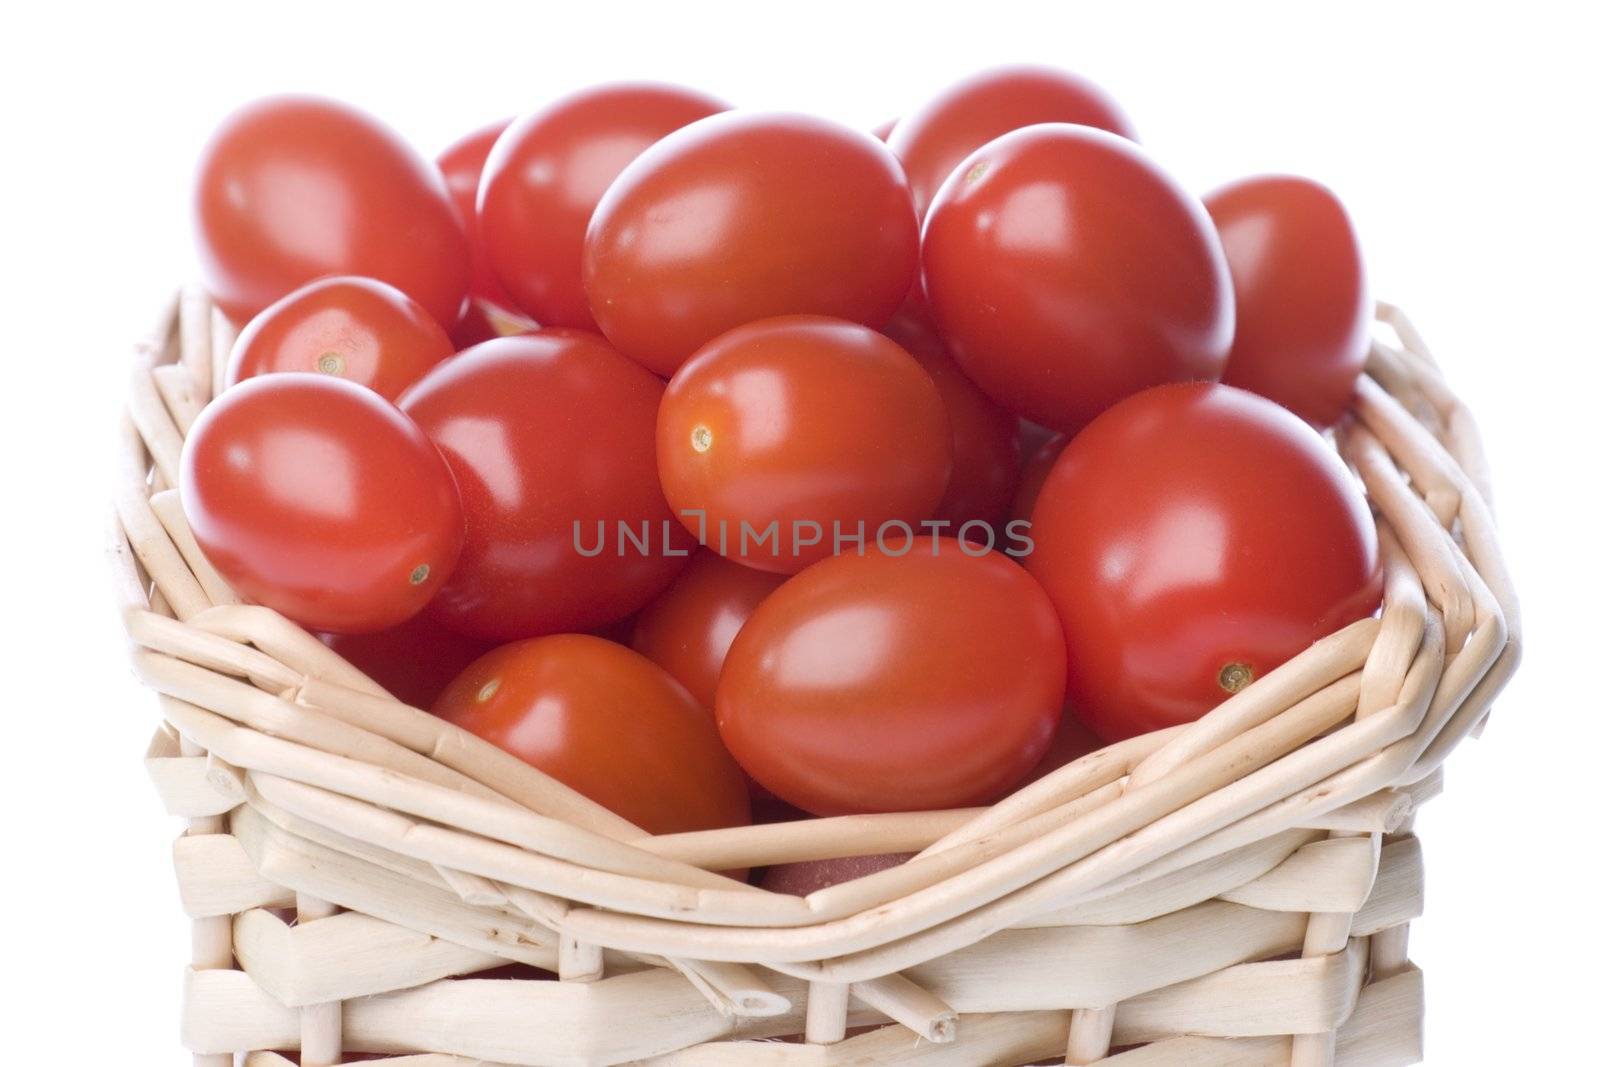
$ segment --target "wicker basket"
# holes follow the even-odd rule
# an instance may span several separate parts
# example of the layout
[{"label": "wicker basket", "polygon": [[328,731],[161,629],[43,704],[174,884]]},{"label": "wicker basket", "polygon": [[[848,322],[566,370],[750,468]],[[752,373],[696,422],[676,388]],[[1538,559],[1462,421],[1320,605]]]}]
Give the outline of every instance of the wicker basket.
[{"label": "wicker basket", "polygon": [[[391,1054],[397,1067],[463,1067],[468,1064],[789,1067],[856,1064],[1017,1065],[1044,1062],[1144,1067],[1399,1065],[1420,1060],[1421,975],[1407,960],[1407,924],[1421,913],[1422,865],[1410,815],[1439,789],[1442,759],[1484,720],[1519,659],[1517,608],[1495,540],[1477,433],[1405,317],[1379,308],[1394,343],[1377,342],[1339,446],[1376,508],[1387,579],[1384,612],[1327,638],[1192,725],[1120,743],[1062,768],[989,809],[848,817],[654,838],[495,748],[391,697],[315,639],[270,610],[241,604],[198,553],[173,487],[184,433],[218,384],[232,333],[200,293],[182,294],[137,358],[120,459],[116,552],[136,673],[158,694],[163,719],[146,762],[167,809],[189,822],[173,848],[180,894],[194,927],[181,1034],[201,1065],[273,1067],[293,1048],[316,1067],[360,1051]],[[795,860],[918,850],[913,862],[799,898],[766,892],[709,872]]]}]

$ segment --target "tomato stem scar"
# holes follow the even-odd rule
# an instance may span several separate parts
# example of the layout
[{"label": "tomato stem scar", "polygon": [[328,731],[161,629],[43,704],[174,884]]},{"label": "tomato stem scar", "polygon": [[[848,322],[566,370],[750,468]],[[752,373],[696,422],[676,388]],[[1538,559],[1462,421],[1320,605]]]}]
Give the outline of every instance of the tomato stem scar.
[{"label": "tomato stem scar", "polygon": [[1218,685],[1230,694],[1236,694],[1252,683],[1255,678],[1255,671],[1250,665],[1238,662],[1232,662],[1222,668],[1218,676]]}]

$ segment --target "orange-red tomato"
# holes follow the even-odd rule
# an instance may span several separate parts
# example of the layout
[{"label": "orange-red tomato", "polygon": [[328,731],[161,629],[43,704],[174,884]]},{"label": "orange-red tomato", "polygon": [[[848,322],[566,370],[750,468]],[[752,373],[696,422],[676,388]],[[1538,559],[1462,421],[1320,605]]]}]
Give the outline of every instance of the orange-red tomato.
[{"label": "orange-red tomato", "polygon": [[1234,182],[1205,197],[1205,204],[1217,227],[1232,276],[1238,327],[1222,381],[1269,397],[1321,429],[1338,421],[1351,404],[1356,381],[1365,366],[1374,307],[1363,259],[1351,219],[1340,200],[1322,184],[1295,176],[1262,176]]},{"label": "orange-red tomato", "polygon": [[[692,543],[671,516],[657,477],[653,444],[656,414],[664,388],[660,380],[614,351],[600,336],[582,331],[554,328],[484,342],[441,364],[403,395],[400,403],[444,453],[459,484],[468,529],[459,567],[429,609],[448,625],[481,639],[500,640],[595,628],[631,614],[661,591],[688,560]],[[662,543],[669,530],[677,537],[668,554]]]},{"label": "orange-red tomato", "polygon": [[869,134],[810,116],[735,112],[706,118],[667,136],[645,151],[616,178],[592,214],[584,250],[584,284],[596,322],[618,349],[663,376],[670,375],[696,350],[725,331],[757,319],[790,314],[830,315],[876,327],[885,323],[904,300],[916,272],[919,229],[903,171],[884,145]]},{"label": "orange-red tomato", "polygon": [[180,491],[187,522],[206,557],[241,596],[276,610],[308,629],[358,633],[387,629],[415,615],[450,577],[463,546],[463,511],[449,468],[419,428],[387,401],[362,386],[324,375],[284,372],[251,379],[228,390],[206,407],[191,428],[181,458]]},{"label": "orange-red tomato", "polygon": [[1001,135],[1026,126],[1047,123],[1071,123],[1096,127],[1131,140],[1136,139],[1132,123],[1119,105],[1097,85],[1076,74],[1044,66],[1006,66],[983,71],[953,85],[894,125],[886,141],[905,167],[919,214],[924,213],[943,182],[968,155]]},{"label": "orange-red tomato", "polygon": [[974,383],[1009,409],[1056,430],[1073,431],[1117,401],[1153,384],[1220,376],[1234,334],[1232,289],[1217,233],[1200,202],[1156,166],[1137,144],[1087,126],[1036,125],[1006,135],[976,151],[942,188],[928,214],[922,253],[926,294],[940,335]]},{"label": "orange-red tomato", "polygon": [[902,347],[877,332],[851,322],[817,316],[787,316],[755,322],[730,331],[705,346],[673,376],[660,407],[656,443],[662,485],[673,508],[705,545],[752,567],[790,574],[835,551],[835,533],[872,542],[884,524],[894,520],[915,525],[930,516],[945,490],[951,466],[949,425],[935,382]]},{"label": "orange-red tomato", "polygon": [[1025,562],[1057,605],[1073,669],[1069,683],[1069,707],[1098,735],[1110,741],[1197,719],[1230,695],[1330,633],[1376,610],[1381,596],[1376,530],[1359,486],[1321,436],[1287,410],[1246,391],[1212,383],[1179,383],[1146,390],[1112,408],[1068,443],[1046,480],[1032,515],[1035,549]]},{"label": "orange-red tomato", "polygon": [[488,255],[494,270],[517,306],[542,324],[596,329],[583,287],[582,262],[585,232],[601,196],[629,163],[659,139],[697,120],[729,109],[725,102],[691,89],[652,83],[614,83],[581,90],[517,120],[497,144],[486,165],[478,203]]},{"label": "orange-red tomato", "polygon": [[362,384],[390,401],[454,351],[450,338],[421,306],[394,287],[374,279],[351,276],[335,276],[314,281],[290,293],[253,318],[237,338],[226,373],[229,386],[260,374],[293,371],[321,373]]},{"label": "orange-red tomato", "polygon": [[1048,749],[1060,717],[1067,664],[1060,624],[1045,594],[1020,566],[1001,554],[970,555],[955,538],[917,538],[898,557],[878,550],[827,559],[804,570],[765,599],[733,642],[717,692],[717,723],[730,750],[750,774],[779,797],[816,814],[935,809],[989,802],[1023,777]]},{"label": "orange-red tomato", "polygon": [[329,273],[363,275],[388,282],[421,304],[439,324],[454,324],[461,310],[470,272],[468,243],[437,166],[419,155],[388,127],[355,108],[318,97],[280,96],[259,100],[233,113],[212,136],[200,158],[194,201],[195,226],[203,283],[225,313],[240,324],[292,290]]},{"label": "orange-red tomato", "polygon": [[668,589],[641,612],[633,628],[631,646],[674,676],[708,712],[714,705],[716,687],[729,646],[758,604],[784,581],[786,576],[737,564],[708,549],[701,549]]},{"label": "orange-red tomato", "polygon": [[492,649],[489,644],[464,636],[442,625],[426,611],[401,624],[379,632],[355,635],[326,633],[318,635],[324,643],[400,701],[417,708],[429,709],[445,686],[470,664]]},{"label": "orange-red tomato", "polygon": [[967,378],[931,329],[903,313],[885,327],[884,333],[911,353],[931,376],[942,398],[951,433],[952,469],[946,491],[932,517],[950,523],[954,533],[969,521],[987,524],[994,532],[997,541],[1015,492],[1021,468],[1020,445],[1020,420],[987,397]]},{"label": "orange-red tomato", "polygon": [[741,773],[720,742],[711,720],[675,679],[636,652],[597,637],[564,634],[506,644],[476,661],[448,686],[434,707],[434,713],[515,755],[651,833],[664,834],[749,824],[749,801]]},{"label": "orange-red tomato", "polygon": [[445,149],[437,158],[437,164],[442,174],[468,240],[471,260],[471,277],[469,295],[501,307],[513,307],[511,298],[496,276],[489,262],[478,217],[477,202],[481,177],[487,157],[499,137],[512,122],[508,118],[490,124],[468,134]]}]

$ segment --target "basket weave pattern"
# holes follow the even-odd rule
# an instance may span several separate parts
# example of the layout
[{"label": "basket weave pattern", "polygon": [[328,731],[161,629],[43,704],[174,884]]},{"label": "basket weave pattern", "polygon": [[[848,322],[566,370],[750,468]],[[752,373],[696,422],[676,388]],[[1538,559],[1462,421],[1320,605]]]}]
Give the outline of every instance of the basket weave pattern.
[{"label": "basket weave pattern", "polygon": [[[853,817],[653,837],[493,747],[393,698],[311,636],[269,609],[241,604],[195,547],[174,490],[183,435],[219,384],[233,334],[201,293],[184,292],[138,352],[119,456],[115,553],[136,673],[158,696],[163,719],[146,761],[165,806],[188,825],[173,847],[180,894],[194,931],[181,1034],[202,1067],[287,1065],[284,1049],[319,1067],[360,1051],[391,1052],[404,1067],[646,1064],[680,1067],[1093,1064],[1123,1067],[1388,1066],[1420,1061],[1421,974],[1407,961],[1407,924],[1421,913],[1421,858],[1411,813],[1438,790],[1443,758],[1481,724],[1519,659],[1518,611],[1495,539],[1479,436],[1407,319],[1390,306],[1378,311],[1394,342],[1377,341],[1338,445],[1376,510],[1387,583],[1383,613],[1330,636],[1195,723],[1113,745],[1059,770],[988,809]],[[907,864],[801,897],[768,893],[713,872],[780,862],[890,852],[920,853]]]}]

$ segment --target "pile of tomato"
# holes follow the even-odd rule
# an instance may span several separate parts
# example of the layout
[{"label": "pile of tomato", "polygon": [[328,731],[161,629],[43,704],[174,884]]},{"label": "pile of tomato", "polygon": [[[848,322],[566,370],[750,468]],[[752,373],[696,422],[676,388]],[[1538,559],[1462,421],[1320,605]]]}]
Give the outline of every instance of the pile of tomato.
[{"label": "pile of tomato", "polygon": [[600,85],[469,135],[431,162],[366,113],[321,98],[267,98],[231,115],[202,152],[194,207],[201,269],[216,304],[241,327],[224,390],[195,422],[183,455],[180,495],[198,545],[238,592],[312,630],[397,696],[479,734],[654,833],[747,823],[752,796],[795,817],[982,805],[1104,743],[1193,720],[1320,638],[1379,607],[1377,531],[1363,495],[1326,434],[1348,410],[1365,357],[1372,303],[1352,222],[1331,191],[1298,176],[1248,177],[1199,199],[1166,173],[1104,90],[1061,70],[1007,67],[965,79],[876,134],[805,115],[743,111],[695,90],[655,84]]}]

